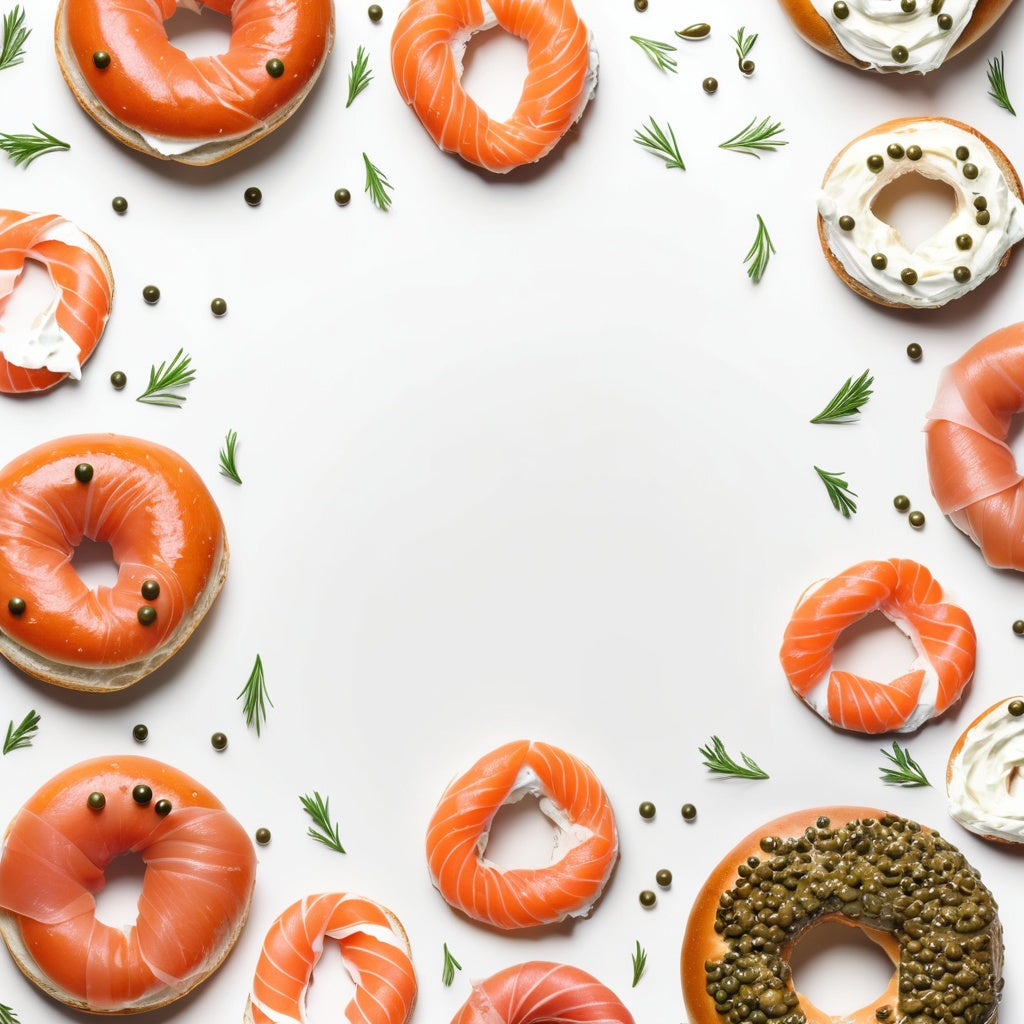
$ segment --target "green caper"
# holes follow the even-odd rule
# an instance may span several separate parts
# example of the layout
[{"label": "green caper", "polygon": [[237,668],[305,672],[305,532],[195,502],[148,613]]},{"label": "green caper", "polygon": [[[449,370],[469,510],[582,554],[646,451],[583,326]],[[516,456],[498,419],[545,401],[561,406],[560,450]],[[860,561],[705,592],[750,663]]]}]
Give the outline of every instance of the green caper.
[{"label": "green caper", "polygon": [[956,148],[955,153],[956,158],[961,161],[965,161],[969,158],[970,154],[968,147],[964,145],[961,145]]},{"label": "green caper", "polygon": [[845,20],[849,15],[849,8],[847,4],[844,0],[837,0],[833,5],[833,13],[836,18],[840,20]]},{"label": "green caper", "polygon": [[882,170],[884,166],[884,158],[879,154],[871,154],[867,159],[866,164],[869,170],[876,173]]},{"label": "green caper", "polygon": [[971,249],[973,242],[972,235],[964,233],[957,236],[955,241],[957,248],[963,251]]},{"label": "green caper", "polygon": [[882,253],[874,253],[871,258],[871,263],[874,268],[880,270],[886,269],[887,265],[887,257]]},{"label": "green caper", "polygon": [[851,231],[855,225],[855,221],[853,217],[848,215],[844,215],[839,218],[838,223],[841,230],[846,231]]},{"label": "green caper", "polygon": [[269,829],[265,827],[260,827],[255,832],[254,837],[258,845],[265,845],[269,844],[271,838],[271,834]]},{"label": "green caper", "polygon": [[975,216],[976,223],[981,226],[985,226],[989,224],[991,217],[990,212],[986,209],[980,209]]},{"label": "green caper", "polygon": [[334,199],[337,205],[342,206],[346,206],[350,202],[351,196],[350,191],[346,188],[338,188],[334,194]]},{"label": "green caper", "polygon": [[128,203],[125,197],[119,195],[114,197],[111,202],[112,209],[119,214],[122,214],[126,212],[128,208]]},{"label": "green caper", "polygon": [[106,799],[104,794],[100,792],[95,791],[90,793],[87,799],[87,806],[92,810],[96,811],[101,810],[105,807]]},{"label": "green caper", "polygon": [[172,809],[171,801],[163,797],[154,804],[154,809],[157,814],[162,817],[170,813]]},{"label": "green caper", "polygon": [[977,210],[985,210],[987,207],[987,201],[986,197],[982,195],[977,195],[972,203]]},{"label": "green caper", "polygon": [[657,899],[655,892],[651,890],[642,890],[639,895],[639,903],[645,908],[651,908],[655,906]]},{"label": "green caper", "polygon": [[74,475],[76,480],[81,483],[89,483],[92,479],[94,474],[94,470],[91,464],[83,463],[77,464],[74,470]]},{"label": "green caper", "polygon": [[655,876],[656,883],[662,888],[668,888],[672,882],[672,872],[668,869],[662,869],[658,870]]},{"label": "green caper", "polygon": [[133,787],[132,793],[132,797],[135,802],[141,805],[148,805],[152,799],[153,794],[151,787],[145,784],[139,784]]},{"label": "green caper", "polygon": [[905,63],[909,58],[909,52],[908,48],[902,45],[898,45],[891,48],[891,54],[893,61],[898,64]]},{"label": "green caper", "polygon": [[1024,715],[1024,700],[1016,699],[1010,702],[1007,709],[1010,715],[1017,717]]},{"label": "green caper", "polygon": [[909,513],[908,521],[911,526],[916,529],[920,529],[925,523],[925,518],[924,513],[918,510],[915,510]]},{"label": "green caper", "polygon": [[656,808],[653,802],[648,801],[644,801],[640,803],[638,810],[641,817],[647,820],[654,819],[656,812]]},{"label": "green caper", "polygon": [[708,38],[711,31],[711,26],[707,23],[694,23],[680,30],[676,30],[675,33],[678,37],[688,40],[694,41]]},{"label": "green caper", "polygon": [[691,803],[682,804],[681,813],[684,820],[691,821],[695,819],[697,814],[697,808]]},{"label": "green caper", "polygon": [[744,75],[749,77],[755,71],[755,62],[748,58],[739,62],[739,69]]},{"label": "green caper", "polygon": [[904,268],[900,274],[901,280],[908,286],[912,286],[916,284],[918,280],[918,273],[912,268]]},{"label": "green caper", "polygon": [[213,748],[219,751],[225,750],[228,744],[228,739],[225,733],[221,732],[214,732],[211,737],[211,744]]},{"label": "green caper", "polygon": [[912,361],[917,361],[921,358],[923,353],[922,346],[916,342],[912,342],[908,344],[906,349],[907,355]]},{"label": "green caper", "polygon": [[937,19],[937,24],[940,29],[944,31],[947,31],[951,29],[953,25],[953,19],[951,15],[943,13],[939,15]]},{"label": "green caper", "polygon": [[260,205],[262,198],[262,191],[257,187],[253,186],[245,189],[244,194],[244,200],[247,205],[254,207]]},{"label": "green caper", "polygon": [[962,172],[965,178],[972,180],[978,177],[979,172],[978,167],[972,163],[968,162],[963,165]]},{"label": "green caper", "polygon": [[148,285],[143,288],[142,294],[145,302],[150,305],[155,304],[159,301],[160,295],[160,291],[158,287],[154,285]]},{"label": "green caper", "polygon": [[142,605],[137,612],[137,617],[140,624],[147,626],[151,625],[156,621],[157,615],[156,609],[150,605]]},{"label": "green caper", "polygon": [[8,604],[9,613],[15,616],[19,616],[23,615],[26,609],[26,602],[22,597],[14,596],[9,599]]},{"label": "green caper", "polygon": [[909,510],[911,502],[908,496],[900,494],[893,498],[893,504],[896,509],[901,512],[905,512]]},{"label": "green caper", "polygon": [[110,378],[111,385],[117,390],[121,390],[126,386],[127,380],[126,374],[123,371],[117,370],[111,373]]},{"label": "green caper", "polygon": [[904,148],[898,143],[892,143],[887,146],[887,153],[891,159],[902,159],[905,154]]},{"label": "green caper", "polygon": [[277,58],[272,58],[266,62],[265,68],[268,74],[273,78],[278,78],[282,76],[285,70],[283,62]]},{"label": "green caper", "polygon": [[703,91],[708,94],[714,94],[717,90],[718,86],[718,82],[716,78],[709,76],[704,79],[702,83]]},{"label": "green caper", "polygon": [[923,155],[923,149],[918,145],[914,144],[907,147],[906,152],[907,158],[912,161],[918,161]]},{"label": "green caper", "polygon": [[93,53],[92,58],[94,66],[100,70],[104,70],[109,67],[111,60],[111,55],[106,51],[98,50]]},{"label": "green caper", "polygon": [[150,578],[143,581],[140,590],[142,597],[148,601],[156,600],[160,593],[160,586],[157,580]]},{"label": "green caper", "polygon": [[226,300],[221,297],[215,297],[210,304],[211,311],[214,316],[221,317],[225,315],[227,311],[227,305]]},{"label": "green caper", "polygon": [[901,0],[901,8],[904,13],[913,13],[916,9],[917,5],[916,0]]},{"label": "green caper", "polygon": [[971,278],[971,270],[966,266],[961,265],[954,268],[953,272],[954,280],[958,283],[962,284],[968,282]]},{"label": "green caper", "polygon": [[1012,630],[1016,635],[1020,636],[1024,635],[1024,619],[1017,619],[1012,625]]},{"label": "green caper", "polygon": [[634,0],[634,8],[639,12],[644,13],[648,8],[648,0]]},{"label": "green caper", "polygon": [[148,727],[144,724],[140,723],[133,727],[132,733],[135,740],[141,743],[147,740],[149,733]]},{"label": "green caper", "polygon": [[371,22],[377,23],[382,19],[383,11],[380,5],[376,4],[371,4],[368,8],[368,16]]}]

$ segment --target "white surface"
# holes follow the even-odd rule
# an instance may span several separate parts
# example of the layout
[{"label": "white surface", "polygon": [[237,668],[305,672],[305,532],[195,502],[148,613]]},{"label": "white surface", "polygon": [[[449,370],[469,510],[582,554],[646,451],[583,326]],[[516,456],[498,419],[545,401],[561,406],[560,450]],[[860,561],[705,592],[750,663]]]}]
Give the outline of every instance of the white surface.
[{"label": "white surface", "polygon": [[[92,124],[63,85],[49,44],[54,0],[32,0],[26,63],[0,73],[0,131],[30,131],[33,121],[73,146],[23,169],[0,160],[2,205],[62,212],[107,249],[118,286],[108,331],[79,383],[0,406],[0,463],[53,436],[98,429],[141,435],[177,449],[203,472],[225,516],[233,559],[226,588],[207,621],[180,655],[126,693],[104,698],[57,691],[0,664],[0,725],[38,708],[43,722],[32,747],[0,759],[0,820],[7,821],[39,783],[81,758],[132,749],[176,764],[210,786],[250,830],[269,826],[250,922],[229,962],[191,996],[149,1017],[157,1021],[239,1021],[263,935],[274,916],[305,892],[344,888],[386,903],[407,926],[421,983],[415,1021],[448,1021],[468,993],[468,980],[536,956],[586,967],[618,992],[639,1021],[683,1021],[677,961],[689,903],[708,871],[741,834],[799,805],[879,804],[943,830],[965,851],[1006,909],[1019,889],[1019,853],[987,844],[950,821],[941,784],[950,745],[974,714],[1017,689],[1024,644],[1009,627],[1024,611],[1022,578],[987,568],[977,550],[940,516],[929,494],[921,430],[940,368],[990,331],[1022,318],[1023,260],[941,312],[897,313],[861,301],[830,272],[815,234],[815,190],[830,160],[850,138],[892,116],[935,113],[971,122],[1024,168],[1021,127],[987,97],[986,60],[1006,49],[1010,94],[1024,106],[1024,5],[970,51],[926,78],[868,76],[835,64],[801,42],[777,6],[762,0],[654,0],[641,16],[628,0],[579,0],[602,57],[598,93],[575,133],[540,166],[496,179],[438,151],[392,86],[386,48],[399,6],[388,0],[379,26],[356,0],[340,5],[336,49],[315,92],[287,125],[246,153],[208,169],[185,169],[124,150]],[[604,898],[590,919],[529,935],[496,935],[451,912],[429,884],[422,849],[426,823],[445,783],[486,751],[520,735],[555,742],[592,764],[618,810],[623,856]],[[890,737],[863,738],[832,731],[790,693],[776,656],[789,611],[806,585],[865,557],[916,557],[973,616],[979,637],[979,670],[962,706],[905,741],[936,786],[922,791],[884,787],[877,774]],[[181,411],[136,404],[150,368],[185,346],[198,374]],[[508,103],[523,58],[518,44],[488,41],[466,71],[479,95]],[[877,389],[857,424],[815,427],[807,423],[846,378],[870,367]],[[0,956],[0,997],[28,1024],[87,1019],[46,1000]],[[697,754],[714,733],[770,770],[769,782],[715,781]],[[760,160],[716,148],[754,116],[781,120],[789,146]],[[678,44],[679,74],[659,73],[628,36],[675,41],[673,30],[703,19],[714,25],[709,41]],[[259,651],[274,705],[261,738],[246,728],[236,698]],[[328,794],[348,854],[338,855],[309,840],[299,795]],[[631,140],[649,117],[673,124],[688,170],[669,170]],[[1024,921],[1007,912],[1006,1022],[1024,1015],[1019,977]],[[811,466],[845,472],[860,505],[849,521],[833,510]],[[778,251],[756,287],[742,265],[761,213]],[[395,185],[391,211],[375,210],[361,190],[364,150]],[[347,69],[360,42],[370,51],[374,82],[345,110]],[[229,427],[238,431],[242,488],[217,475],[217,452]],[[752,79],[736,71],[730,33],[759,32]],[[649,912],[636,899],[662,866],[676,877]],[[465,967],[449,990],[439,982],[444,941]],[[919,532],[890,503],[902,491],[928,518]],[[633,941],[648,949],[647,976],[630,989]],[[891,676],[904,666],[899,644],[880,659]],[[241,194],[251,184],[264,190],[262,207],[247,208]],[[645,798],[659,807],[652,823],[635,812]],[[150,741],[137,748],[130,728],[147,723]],[[213,751],[209,734],[228,732],[228,751]],[[140,297],[149,282],[163,293],[153,308]],[[130,377],[120,394],[107,381],[116,368]],[[345,210],[332,202],[339,185],[354,194]],[[692,825],[678,815],[687,800],[700,809]],[[220,321],[208,309],[218,294],[229,303]],[[721,81],[713,98],[699,88],[709,73]],[[904,355],[910,340],[925,348],[919,364]],[[117,193],[131,205],[120,218],[109,206]]]}]

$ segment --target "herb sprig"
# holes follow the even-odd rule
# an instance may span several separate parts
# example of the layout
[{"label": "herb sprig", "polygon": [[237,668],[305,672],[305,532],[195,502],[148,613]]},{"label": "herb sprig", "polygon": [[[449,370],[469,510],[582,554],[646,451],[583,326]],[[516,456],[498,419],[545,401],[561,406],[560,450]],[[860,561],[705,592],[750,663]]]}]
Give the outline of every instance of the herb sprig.
[{"label": "herb sprig", "polygon": [[726,751],[722,740],[717,736],[712,736],[710,745],[699,747],[699,751],[704,758],[704,764],[711,772],[741,778],[762,780],[770,778],[768,774],[762,769],[747,755],[741,752],[743,765],[738,764]]},{"label": "herb sprig", "polygon": [[243,699],[243,713],[245,717],[247,726],[255,728],[258,737],[261,733],[261,727],[267,717],[266,705],[274,706],[266,686],[264,669],[261,656],[257,653],[253,667],[244,687],[235,699]]},{"label": "herb sprig", "polygon": [[633,970],[632,987],[636,987],[644,973],[647,961],[647,954],[637,939],[635,945],[635,949],[632,955],[632,966]]},{"label": "herb sprig", "polygon": [[195,372],[191,367],[191,357],[180,348],[169,364],[162,362],[159,367],[151,366],[148,385],[143,393],[135,401],[147,404],[177,408],[181,407],[186,400],[185,396],[176,393],[177,390],[191,383],[195,378]]},{"label": "herb sprig", "polygon": [[991,88],[988,94],[992,98],[1012,115],[1017,116],[1009,97],[1005,80],[1005,59],[1002,50],[1000,56],[989,61],[987,76]]},{"label": "herb sprig", "polygon": [[25,13],[20,4],[14,6],[11,11],[4,15],[2,27],[2,45],[0,45],[0,70],[15,66],[23,62],[24,50],[24,45],[32,30],[24,27]]},{"label": "herb sprig", "polygon": [[351,62],[348,80],[348,97],[345,108],[348,108],[359,94],[366,89],[374,77],[369,69],[369,56],[362,45],[358,45],[355,59]]},{"label": "herb sprig", "polygon": [[13,1008],[4,1004],[0,1004],[0,1024],[20,1024],[19,1019]]},{"label": "herb sprig", "polygon": [[676,52],[676,47],[671,44],[631,34],[630,39],[637,43],[655,66],[662,70],[677,74],[677,61],[668,54]]},{"label": "herb sprig", "polygon": [[15,750],[25,748],[31,745],[33,737],[38,728],[41,717],[33,708],[16,727],[13,720],[9,723],[2,749],[3,756]]},{"label": "herb sprig", "polygon": [[898,742],[894,741],[892,753],[884,748],[879,748],[893,767],[886,765],[880,769],[881,780],[887,784],[911,787],[923,787],[931,785],[918,763],[910,756],[909,749],[900,747]]},{"label": "herb sprig", "polygon": [[666,122],[667,134],[651,116],[649,125],[635,131],[634,142],[664,159],[666,168],[677,168],[685,171],[685,166],[671,125]]},{"label": "herb sprig", "polygon": [[755,238],[743,262],[749,264],[747,272],[748,276],[755,284],[760,282],[767,267],[771,255],[776,252],[766,226],[761,216],[757,214],[757,222],[758,226]]},{"label": "herb sprig", "polygon": [[833,507],[842,514],[844,518],[848,518],[857,511],[857,506],[853,498],[857,497],[856,493],[851,490],[848,482],[842,478],[842,472],[831,472],[814,465],[815,471],[825,486]]},{"label": "herb sprig", "polygon": [[754,62],[748,59],[748,55],[758,39],[758,33],[746,36],[744,27],[740,27],[736,35],[729,37],[735,44],[738,67],[744,75],[750,75],[754,70]]},{"label": "herb sprig", "polygon": [[309,827],[307,835],[317,841],[340,853],[346,852],[340,841],[338,825],[331,821],[329,809],[329,798],[323,797],[315,790],[313,796],[304,795],[300,796],[300,800],[306,813],[313,819],[314,825]]},{"label": "herb sprig", "polygon": [[872,393],[872,386],[874,379],[866,369],[855,382],[850,376],[822,410],[810,419],[810,423],[840,423],[847,422],[859,412],[862,406],[866,404]]},{"label": "herb sprig", "polygon": [[392,202],[392,198],[387,190],[393,190],[394,186],[390,183],[383,172],[373,164],[367,154],[363,152],[363,156],[366,173],[364,191],[369,193],[374,206],[385,211],[389,208]]},{"label": "herb sprig", "polygon": [[0,133],[0,151],[4,152],[17,165],[27,166],[40,156],[49,152],[70,150],[70,144],[62,141],[33,124],[33,127],[38,134],[16,134]]},{"label": "herb sprig", "polygon": [[449,986],[453,983],[456,970],[462,971],[462,966],[453,956],[446,943],[444,943],[443,948],[442,982],[445,986]]},{"label": "herb sprig", "polygon": [[719,148],[751,155],[759,159],[761,152],[774,150],[789,143],[778,137],[784,130],[780,122],[772,123],[769,116],[758,122],[756,116],[742,129],[730,138],[720,144]]},{"label": "herb sprig", "polygon": [[242,480],[238,472],[235,459],[237,444],[237,434],[235,430],[229,429],[225,437],[225,444],[219,453],[221,474],[241,485]]}]

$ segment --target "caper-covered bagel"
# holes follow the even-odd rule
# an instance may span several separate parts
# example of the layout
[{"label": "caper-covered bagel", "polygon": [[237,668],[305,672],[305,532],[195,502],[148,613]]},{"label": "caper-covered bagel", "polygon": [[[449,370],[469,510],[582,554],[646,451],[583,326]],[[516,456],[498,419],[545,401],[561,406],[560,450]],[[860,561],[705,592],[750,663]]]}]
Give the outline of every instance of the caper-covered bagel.
[{"label": "caper-covered bagel", "polygon": [[[697,896],[686,927],[681,956],[682,987],[690,1024],[833,1024],[840,1020],[857,1024],[992,1024],[1002,986],[1002,932],[994,899],[962,854],[939,834],[915,822],[873,808],[830,807],[799,811],[770,822],[741,841],[717,866]],[[789,960],[795,943],[806,929],[829,919],[863,929],[891,958],[896,970],[884,993],[855,1013],[833,1018],[795,991]]]}]

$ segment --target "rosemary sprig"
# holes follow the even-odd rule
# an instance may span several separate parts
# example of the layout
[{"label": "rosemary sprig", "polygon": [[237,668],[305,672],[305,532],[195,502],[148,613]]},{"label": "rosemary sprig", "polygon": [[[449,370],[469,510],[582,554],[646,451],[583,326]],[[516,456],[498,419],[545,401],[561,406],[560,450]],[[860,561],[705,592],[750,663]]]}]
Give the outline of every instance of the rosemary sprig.
[{"label": "rosemary sprig", "polygon": [[19,1019],[13,1008],[4,1004],[0,1004],[0,1024],[20,1024]]},{"label": "rosemary sprig", "polygon": [[191,357],[180,348],[169,364],[162,362],[159,367],[151,366],[148,385],[143,393],[135,400],[147,404],[179,408],[186,401],[185,397],[174,391],[189,384],[195,379],[195,371],[190,367]]},{"label": "rosemary sprig", "polygon": [[745,264],[749,263],[747,274],[754,283],[759,283],[767,267],[771,255],[776,252],[763,219],[757,214],[758,227],[754,241],[744,259]]},{"label": "rosemary sprig", "polygon": [[329,810],[329,798],[324,798],[315,790],[313,796],[304,795],[300,797],[304,810],[310,815],[315,824],[308,829],[307,835],[319,842],[340,853],[346,853],[341,843],[337,824],[331,822]]},{"label": "rosemary sprig", "polygon": [[852,377],[847,379],[825,407],[817,415],[810,419],[810,423],[838,423],[847,422],[858,413],[873,392],[871,386],[875,380],[866,369],[857,380],[853,381]]},{"label": "rosemary sprig", "polygon": [[41,716],[34,710],[30,711],[17,727],[12,719],[9,723],[2,749],[3,756],[15,750],[31,746],[33,734],[37,731]]},{"label": "rosemary sprig", "polygon": [[0,52],[0,70],[21,64],[24,54],[24,45],[32,30],[24,28],[25,13],[20,5],[15,5],[3,18]]},{"label": "rosemary sprig", "polygon": [[813,467],[825,486],[834,508],[847,518],[857,511],[857,505],[852,499],[858,495],[849,489],[849,483],[841,477],[844,475],[840,472],[831,472],[823,470],[817,466]]},{"label": "rosemary sprig", "polygon": [[364,191],[369,193],[373,204],[380,209],[387,211],[393,200],[386,190],[395,188],[390,183],[382,171],[371,162],[367,154],[363,152],[363,156],[366,172]]},{"label": "rosemary sprig", "polygon": [[363,46],[359,44],[355,59],[351,62],[348,80],[348,98],[346,104],[346,108],[350,106],[354,100],[369,84],[373,77],[368,65],[369,57]]},{"label": "rosemary sprig", "polygon": [[453,982],[456,970],[462,970],[462,966],[453,956],[446,943],[444,943],[443,948],[442,983],[446,986],[450,986]]},{"label": "rosemary sprig", "polygon": [[242,480],[236,468],[235,455],[237,444],[237,432],[229,429],[225,437],[225,446],[219,451],[220,465],[220,473],[239,484],[242,484]]},{"label": "rosemary sprig", "polygon": [[267,717],[266,705],[273,707],[273,703],[269,696],[265,681],[264,669],[261,656],[257,653],[253,667],[245,685],[235,699],[244,699],[243,708],[247,726],[256,728],[257,737],[261,732],[261,726]]},{"label": "rosemary sprig", "polygon": [[48,152],[69,150],[71,145],[56,138],[33,124],[37,135],[0,133],[0,151],[4,152],[17,165],[27,166],[38,157]]},{"label": "rosemary sprig", "polygon": [[632,983],[632,987],[636,987],[646,968],[647,956],[646,952],[637,940],[635,945],[635,949],[632,955],[633,978]]},{"label": "rosemary sprig", "polygon": [[652,116],[649,125],[637,130],[633,142],[664,158],[666,168],[678,168],[685,171],[685,166],[671,125],[666,123],[667,133],[659,126]]},{"label": "rosemary sprig", "polygon": [[747,755],[741,752],[741,757],[746,767],[740,765],[731,758],[726,751],[722,740],[717,736],[712,736],[711,744],[698,749],[704,759],[704,764],[711,772],[740,778],[755,779],[769,779],[768,775]]},{"label": "rosemary sprig", "polygon": [[754,62],[747,59],[750,51],[758,39],[758,33],[746,37],[744,27],[740,27],[736,35],[729,38],[735,43],[738,67],[746,76],[754,71]]},{"label": "rosemary sprig", "polygon": [[987,75],[991,89],[988,95],[994,99],[998,104],[1015,116],[1017,116],[1008,94],[1005,79],[1005,60],[1002,50],[1000,56],[989,61]]},{"label": "rosemary sprig", "polygon": [[744,153],[759,158],[759,151],[770,151],[787,144],[786,140],[776,138],[784,130],[780,122],[771,123],[770,118],[766,117],[757,124],[756,116],[741,130],[721,144],[719,148]]},{"label": "rosemary sprig", "polygon": [[637,43],[655,66],[662,70],[677,73],[677,61],[668,55],[676,51],[676,47],[671,44],[631,34],[630,39]]},{"label": "rosemary sprig", "polygon": [[908,748],[901,748],[898,742],[894,741],[892,754],[884,748],[880,748],[883,753],[895,767],[883,766],[880,770],[881,780],[887,784],[914,787],[922,787],[931,785],[920,766],[910,755]]}]

